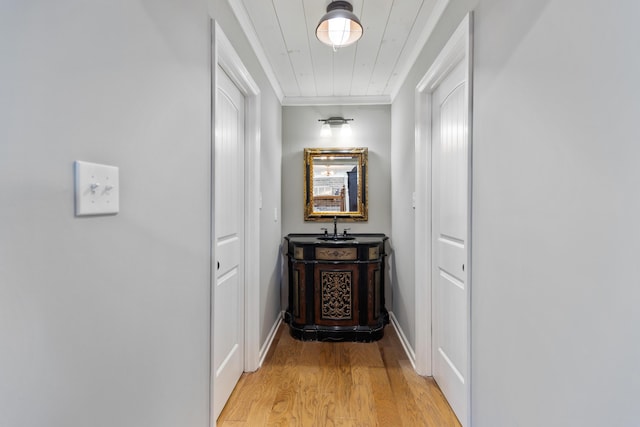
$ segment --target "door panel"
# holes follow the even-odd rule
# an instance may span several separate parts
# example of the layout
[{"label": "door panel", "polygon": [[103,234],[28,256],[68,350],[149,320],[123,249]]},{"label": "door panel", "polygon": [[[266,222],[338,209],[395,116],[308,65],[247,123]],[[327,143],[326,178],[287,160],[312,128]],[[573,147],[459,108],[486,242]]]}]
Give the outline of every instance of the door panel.
[{"label": "door panel", "polygon": [[463,422],[467,419],[467,400],[466,389],[468,358],[467,256],[468,200],[468,154],[467,121],[468,111],[465,70],[460,62],[441,83],[432,95],[432,129],[433,187],[432,191],[433,261],[433,375],[459,419]]},{"label": "door panel", "polygon": [[244,227],[244,97],[222,69],[218,67],[215,127],[214,178],[215,182],[214,229],[214,239],[216,262],[214,294],[213,370],[214,378],[213,408],[216,419],[219,415],[243,371],[244,361]]},{"label": "door panel", "polygon": [[316,264],[314,268],[315,279],[314,283],[315,287],[315,323],[319,325],[332,326],[357,326],[359,321],[359,264]]}]

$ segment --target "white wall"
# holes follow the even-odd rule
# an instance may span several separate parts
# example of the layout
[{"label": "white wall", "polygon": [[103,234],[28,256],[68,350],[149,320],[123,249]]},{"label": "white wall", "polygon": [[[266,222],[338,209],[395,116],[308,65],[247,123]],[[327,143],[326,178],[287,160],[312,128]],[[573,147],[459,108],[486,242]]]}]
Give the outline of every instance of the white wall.
[{"label": "white wall", "polygon": [[[534,6],[525,1],[488,3],[477,10],[477,66],[475,148],[474,269],[473,316],[474,413],[480,424],[529,425],[629,426],[638,424],[640,409],[634,397],[640,395],[640,337],[638,333],[640,289],[637,285],[640,268],[636,258],[640,251],[640,200],[637,196],[639,186],[640,130],[634,123],[640,112],[639,85],[640,61],[637,55],[639,4],[635,2],[556,1]],[[602,390],[604,395],[598,397],[593,391]]]},{"label": "white wall", "polygon": [[[262,98],[261,157],[261,180],[262,206],[260,218],[261,239],[260,262],[260,343],[263,348],[270,331],[279,318],[280,312],[280,301],[281,261],[279,247],[282,236],[281,166],[282,156],[282,110],[278,100],[273,93],[266,90],[267,86],[265,81]],[[277,218],[273,213],[277,209]]]},{"label": "white wall", "polygon": [[[0,407],[0,425],[13,427],[100,426],[207,426],[209,422],[210,232],[211,153],[210,116],[210,15],[219,20],[260,87],[262,99],[262,180],[279,183],[267,189],[266,206],[279,206],[280,105],[224,0],[77,2],[72,0],[23,2],[7,0],[0,7],[0,130]],[[120,166],[120,213],[114,216],[74,218],[73,161],[78,159]],[[263,248],[261,262],[261,335],[263,340],[279,314],[279,280],[274,275],[281,224],[261,219],[261,241]]]},{"label": "white wall", "polygon": [[[0,51],[3,57],[0,72],[0,195],[0,416],[1,426],[206,426],[208,422],[209,355],[209,182],[210,178],[209,85],[209,27],[206,4],[200,1],[141,1],[87,2],[4,1],[0,15]],[[120,214],[113,216],[74,218],[73,161],[78,159],[120,166]]]},{"label": "white wall", "polygon": [[[369,217],[367,222],[354,222],[339,224],[339,228],[350,227],[350,233],[390,233],[391,223],[390,165],[389,161],[391,145],[390,112],[390,105],[373,105],[371,106],[315,106],[311,107],[295,106],[283,107],[282,125],[283,129],[282,168],[283,234],[294,233],[319,233],[326,223],[314,221],[304,222],[303,154],[304,148],[349,147],[368,147],[369,181]],[[352,134],[349,138],[340,136],[338,131],[330,137],[320,137],[320,119],[336,116],[355,119],[351,123]]]},{"label": "white wall", "polygon": [[[472,316],[472,418],[474,426],[633,426],[640,417],[636,398],[640,393],[640,378],[637,367],[640,356],[640,341],[636,326],[640,323],[637,255],[640,251],[640,200],[637,196],[640,180],[637,160],[640,156],[640,132],[634,122],[640,111],[639,88],[640,61],[636,54],[640,5],[634,2],[601,3],[596,1],[552,0],[537,2],[522,0],[480,0],[475,13],[475,49],[473,213]],[[423,74],[461,16],[477,2],[453,1],[406,85],[393,103],[394,159],[410,156],[410,145],[398,144],[396,126],[406,116],[412,117],[414,76]],[[403,176],[393,163],[393,180]],[[404,293],[407,283],[398,285],[397,293]],[[394,211],[394,238],[398,234]]]}]

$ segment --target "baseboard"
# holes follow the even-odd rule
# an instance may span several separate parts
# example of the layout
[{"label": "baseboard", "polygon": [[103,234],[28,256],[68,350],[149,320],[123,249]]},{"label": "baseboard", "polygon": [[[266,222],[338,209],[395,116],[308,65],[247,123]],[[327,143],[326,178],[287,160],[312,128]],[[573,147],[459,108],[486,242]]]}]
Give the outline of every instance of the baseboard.
[{"label": "baseboard", "polygon": [[278,317],[277,317],[276,321],[272,327],[263,345],[260,349],[259,354],[259,360],[258,367],[261,367],[272,344],[283,318],[283,313],[282,311]]},{"label": "baseboard", "polygon": [[389,312],[391,323],[394,328],[407,355],[415,371],[416,368],[416,359],[415,352],[411,346],[398,321],[393,312]]}]

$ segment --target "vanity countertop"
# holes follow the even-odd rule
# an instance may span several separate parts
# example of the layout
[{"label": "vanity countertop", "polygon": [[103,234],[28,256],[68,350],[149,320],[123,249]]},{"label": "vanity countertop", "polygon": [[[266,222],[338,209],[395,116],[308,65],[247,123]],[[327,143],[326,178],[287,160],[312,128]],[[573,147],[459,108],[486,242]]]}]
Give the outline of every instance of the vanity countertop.
[{"label": "vanity countertop", "polygon": [[384,233],[356,233],[346,235],[350,237],[354,239],[346,240],[339,239],[344,235],[338,234],[338,240],[331,239],[332,234],[328,234],[329,240],[319,239],[326,236],[323,234],[313,234],[292,233],[284,237],[289,243],[296,243],[308,245],[326,246],[327,244],[334,245],[374,244],[386,241],[388,238]]}]

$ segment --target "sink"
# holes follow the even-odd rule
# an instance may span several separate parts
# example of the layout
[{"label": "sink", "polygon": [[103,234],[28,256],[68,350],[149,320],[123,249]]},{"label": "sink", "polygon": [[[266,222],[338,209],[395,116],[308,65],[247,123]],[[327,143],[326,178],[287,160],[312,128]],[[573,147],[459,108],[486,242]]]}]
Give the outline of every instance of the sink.
[{"label": "sink", "polygon": [[329,235],[325,235],[317,237],[319,240],[328,241],[345,241],[354,240],[355,238],[354,236],[342,235],[335,235],[337,236]]}]

